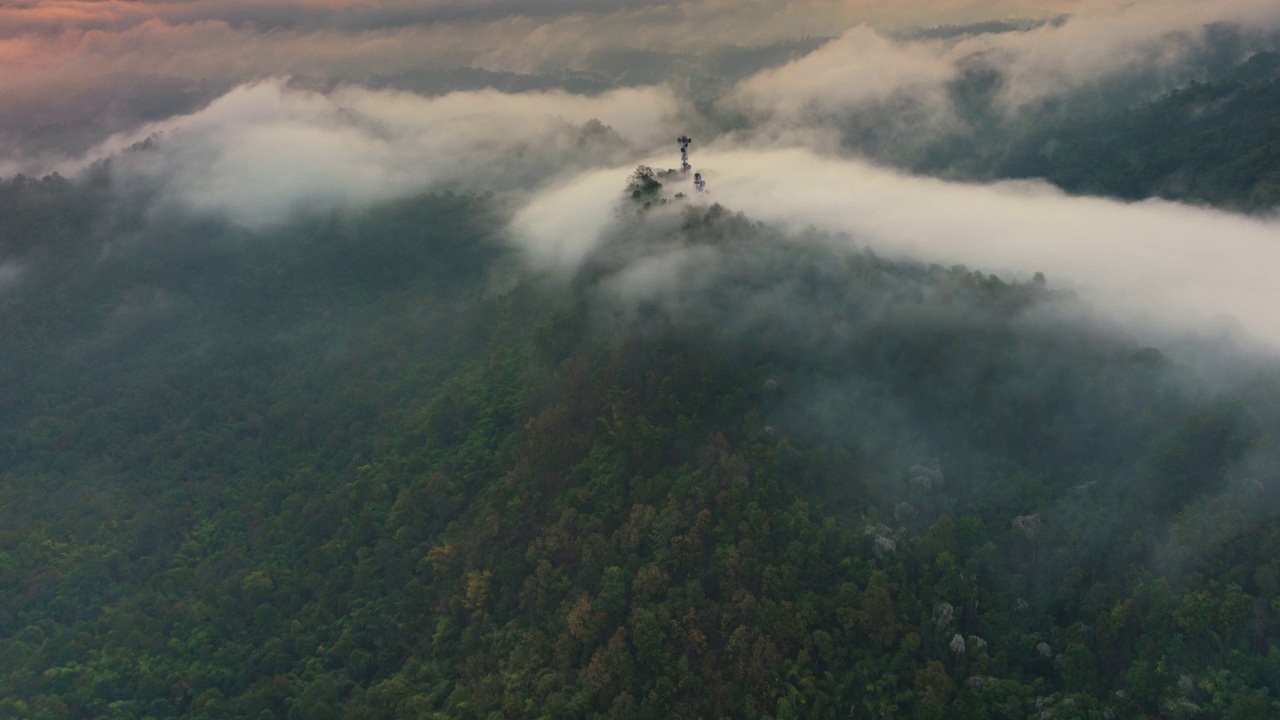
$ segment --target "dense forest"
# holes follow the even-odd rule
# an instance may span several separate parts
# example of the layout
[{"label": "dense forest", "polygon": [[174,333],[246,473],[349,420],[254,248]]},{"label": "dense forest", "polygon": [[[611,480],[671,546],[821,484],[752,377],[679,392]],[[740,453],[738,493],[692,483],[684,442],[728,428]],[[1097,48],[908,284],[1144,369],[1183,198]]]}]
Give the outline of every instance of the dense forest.
[{"label": "dense forest", "polygon": [[[642,174],[617,189],[621,214],[612,235],[571,278],[522,270],[503,238],[510,207],[502,196],[428,194],[352,213],[316,213],[268,230],[246,231],[216,217],[158,210],[141,188],[115,186],[108,162],[79,178],[8,179],[0,190],[0,718],[850,718],[1268,718],[1280,716],[1280,378],[1275,363],[1214,347],[1217,374],[1084,314],[1047,276],[1011,281],[973,270],[835,250],[816,233],[795,237],[718,205],[641,206],[660,178]],[[1059,141],[1072,152],[1029,154],[1016,165],[1077,190],[1128,195],[1168,190],[1171,170],[1183,173],[1177,197],[1251,209],[1276,198],[1275,80],[1243,77],[1190,87]],[[697,257],[666,284],[640,283],[634,268],[673,257]],[[1110,149],[1143,141],[1140,168]]]},{"label": "dense forest", "polygon": [[[1149,84],[1127,77],[1081,91],[1068,99],[1054,98],[1011,114],[1000,106],[999,95],[1007,80],[998,69],[975,60],[948,86],[948,95],[960,121],[960,130],[905,144],[897,135],[901,131],[878,111],[845,120],[844,143],[885,163],[923,173],[943,174],[962,179],[1043,178],[1072,193],[1109,196],[1130,200],[1161,197],[1251,212],[1266,211],[1280,203],[1280,144],[1280,52],[1256,52],[1242,62],[1204,61],[1207,68],[1186,85],[1133,106],[1133,98],[1143,98]],[[1221,41],[1220,55],[1229,53],[1239,39]],[[890,111],[909,115],[919,108],[891,106]]]},{"label": "dense forest", "polygon": [[1194,84],[1139,107],[1108,117],[1052,130],[1029,133],[1010,153],[1001,166],[1001,174],[1014,177],[1043,177],[1070,191],[1137,199],[1154,196],[1205,202],[1247,210],[1271,208],[1280,203],[1280,53],[1259,53],[1220,80]]}]

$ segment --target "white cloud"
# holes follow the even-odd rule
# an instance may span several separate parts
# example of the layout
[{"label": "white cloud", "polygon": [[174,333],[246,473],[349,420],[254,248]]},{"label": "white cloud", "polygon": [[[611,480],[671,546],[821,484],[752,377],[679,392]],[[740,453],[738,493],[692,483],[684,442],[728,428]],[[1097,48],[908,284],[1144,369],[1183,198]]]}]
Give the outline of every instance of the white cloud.
[{"label": "white cloud", "polygon": [[830,122],[856,109],[883,103],[896,96],[909,97],[932,111],[931,123],[949,122],[945,85],[975,61],[999,70],[1002,78],[997,100],[1008,113],[1051,96],[1060,96],[1129,73],[1144,73],[1157,79],[1149,90],[1159,90],[1161,78],[1174,85],[1200,69],[1183,67],[1190,54],[1205,47],[1211,23],[1235,23],[1248,35],[1260,36],[1280,30],[1280,5],[1270,0],[1230,0],[1209,3],[1196,0],[1146,0],[1132,3],[1086,2],[1065,23],[1044,25],[1029,31],[966,36],[956,40],[891,41],[867,27],[854,27],[810,55],[743,81],[726,100],[727,107],[783,122],[811,121]]},{"label": "white cloud", "polygon": [[[1228,316],[1246,332],[1275,347],[1280,347],[1280,283],[1275,283],[1274,268],[1280,267],[1280,220],[1259,219],[1161,201],[1128,204],[1104,199],[1067,196],[1046,184],[1021,182],[976,185],[903,175],[855,161],[827,158],[802,150],[700,152],[698,162],[708,181],[708,194],[694,200],[716,201],[751,218],[798,230],[811,226],[852,237],[852,243],[884,253],[944,264],[959,264],[1014,280],[1043,271],[1057,287],[1074,288],[1085,302],[1106,316],[1127,321],[1137,327],[1200,331]],[[574,209],[593,193],[598,203],[619,192],[621,181],[611,189],[598,188],[603,172],[534,197],[516,221],[512,233],[531,253],[550,257],[543,246],[549,238],[571,237],[579,252],[561,256],[566,261],[581,261],[608,231],[612,216],[579,214]],[[535,232],[527,218],[543,218]],[[626,177],[621,166],[612,176]]]},{"label": "white cloud", "polygon": [[276,222],[301,207],[352,207],[428,189],[471,190],[521,190],[546,184],[565,172],[618,161],[627,148],[613,136],[582,127],[594,118],[620,133],[623,141],[648,144],[667,134],[679,105],[669,91],[661,88],[623,89],[595,97],[572,96],[561,92],[505,94],[490,91],[455,93],[435,98],[343,87],[329,94],[289,90],[279,80],[240,87],[195,114],[152,125],[108,141],[89,155],[60,169],[67,174],[88,160],[109,156],[153,133],[165,133],[155,152],[117,157],[116,166],[120,178],[148,178],[162,183],[170,197],[197,209],[221,211],[250,226]]},{"label": "white cloud", "polygon": [[926,97],[935,111],[946,112],[946,94],[943,85],[957,74],[957,68],[943,56],[938,43],[904,43],[892,41],[867,26],[854,28],[810,54],[780,68],[764,71],[740,84],[729,100],[730,104],[792,122],[836,116],[860,105],[885,102],[901,92]]},{"label": "white cloud", "polygon": [[625,166],[590,172],[544,191],[517,213],[512,224],[516,241],[531,264],[539,269],[574,268],[583,262],[600,243],[604,231],[617,216],[627,173]]}]

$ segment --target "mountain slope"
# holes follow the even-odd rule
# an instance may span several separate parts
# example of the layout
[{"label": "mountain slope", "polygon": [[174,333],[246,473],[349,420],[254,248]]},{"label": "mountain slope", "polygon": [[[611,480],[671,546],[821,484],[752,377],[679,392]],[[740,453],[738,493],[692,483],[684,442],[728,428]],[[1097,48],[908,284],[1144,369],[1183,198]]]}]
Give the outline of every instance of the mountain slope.
[{"label": "mountain slope", "polygon": [[[6,323],[24,322],[21,361],[7,360],[0,540],[0,717],[847,717],[985,718],[1147,716],[1196,708],[1204,717],[1260,717],[1276,710],[1279,529],[1271,434],[1280,405],[1274,375],[1258,375],[1231,398],[1205,388],[1158,351],[1074,319],[1050,285],[825,250],[820,238],[796,239],[715,206],[638,214],[567,283],[547,277],[496,285],[503,207],[483,198],[426,196],[351,217],[323,217],[252,235],[206,220],[170,219],[109,254],[90,232],[53,257],[22,256],[29,286],[4,298]],[[629,272],[640,260],[672,259],[674,286],[637,286]]]}]

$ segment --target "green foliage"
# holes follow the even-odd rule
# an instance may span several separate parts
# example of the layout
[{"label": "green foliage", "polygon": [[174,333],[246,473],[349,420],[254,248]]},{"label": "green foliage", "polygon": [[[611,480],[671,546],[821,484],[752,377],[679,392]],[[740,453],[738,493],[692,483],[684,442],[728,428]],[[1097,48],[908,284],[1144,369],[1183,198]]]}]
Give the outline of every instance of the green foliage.
[{"label": "green foliage", "polygon": [[[13,352],[0,360],[5,386],[0,427],[0,718],[82,717],[421,718],[562,717],[908,718],[1147,717],[1265,717],[1277,707],[1280,526],[1273,475],[1276,380],[1263,376],[1236,400],[1196,386],[1160,354],[1078,326],[1038,321],[1059,299],[1042,280],[1015,284],[968,270],[888,261],[870,254],[835,255],[714,207],[689,211],[672,242],[714,251],[720,274],[641,311],[609,299],[616,263],[589,264],[570,291],[531,280],[495,293],[490,275],[502,211],[491,199],[431,195],[347,217],[314,217],[251,236],[208,219],[173,221],[111,257],[89,239],[40,252],[10,244],[41,281],[0,299]],[[48,211],[12,222],[47,224],[82,196],[67,191]],[[749,297],[771,300],[743,313]]]},{"label": "green foliage", "polygon": [[1042,178],[1072,193],[1107,196],[1130,200],[1159,197],[1262,213],[1280,203],[1280,54],[1260,51],[1241,64],[1237,61],[1243,41],[1237,28],[1216,27],[1201,59],[1180,71],[1201,79],[1159,96],[1150,95],[1158,78],[1119,73],[1114,78],[1021,105],[1013,113],[1004,92],[1011,86],[999,62],[988,62],[979,53],[968,59],[948,86],[949,99],[959,121],[960,132],[936,132],[931,125],[918,147],[912,142],[905,148],[895,132],[904,117],[913,122],[924,110],[907,104],[886,118],[884,111],[864,112],[843,120],[844,141],[879,161],[907,167],[915,172],[984,181],[1012,178]]},{"label": "green foliage", "polygon": [[1139,108],[1059,127],[1037,128],[1014,144],[995,172],[1002,176],[1043,177],[1072,192],[1108,195],[1129,199],[1157,196],[1250,209],[1263,209],[1280,205],[1280,84],[1274,53],[1260,53],[1238,68],[1231,78],[1205,83],[1194,83]]},{"label": "green foliage", "polygon": [[638,202],[652,201],[663,186],[656,178],[656,173],[652,168],[642,165],[628,178],[628,193],[630,198]]}]

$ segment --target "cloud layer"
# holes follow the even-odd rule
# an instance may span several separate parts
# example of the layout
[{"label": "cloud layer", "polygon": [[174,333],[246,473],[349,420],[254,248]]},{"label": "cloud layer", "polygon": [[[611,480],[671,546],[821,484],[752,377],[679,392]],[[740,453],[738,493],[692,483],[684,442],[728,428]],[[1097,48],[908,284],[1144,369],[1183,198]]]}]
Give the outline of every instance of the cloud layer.
[{"label": "cloud layer", "polygon": [[[1280,289],[1270,270],[1280,264],[1280,222],[1157,201],[1129,204],[1097,198],[1070,197],[1045,184],[1020,182],[976,185],[903,175],[855,161],[823,157],[806,150],[701,152],[697,159],[708,180],[708,194],[693,199],[719,202],[750,217],[790,228],[796,235],[809,226],[830,232],[828,241],[852,250],[864,247],[883,253],[943,264],[962,264],[1010,279],[1026,279],[1043,271],[1057,287],[1071,288],[1098,313],[1130,322],[1132,327],[1197,332],[1227,322],[1274,348],[1280,348],[1280,321],[1272,310],[1280,305]],[[598,213],[576,213],[574,207],[617,204],[621,188],[601,187],[602,174],[593,174],[538,195],[515,220],[514,235],[531,257],[543,264],[583,262],[607,237],[612,218]]]},{"label": "cloud layer", "polygon": [[1009,8],[1009,0],[883,0],[775,2],[771,0],[456,0],[356,2],[300,0],[214,2],[210,0],[44,0],[0,5],[0,152],[0,156],[31,155],[33,138],[65,146],[92,125],[103,125],[109,132],[174,113],[185,112],[239,84],[280,76],[304,77],[316,82],[366,82],[372,76],[469,66],[526,73],[588,67],[595,53],[620,49],[699,52],[718,44],[754,45],[807,34],[830,34],[862,21],[890,25],[914,20],[928,22],[989,16]]},{"label": "cloud layer", "polygon": [[[591,98],[561,92],[504,94],[492,91],[455,93],[435,98],[350,87],[327,94],[289,89],[280,80],[239,87],[199,112],[113,138],[92,152],[88,159],[107,158],[153,134],[161,134],[155,149],[119,155],[112,166],[120,181],[145,181],[163,189],[168,199],[198,210],[223,212],[242,224],[253,226],[281,221],[295,210],[310,208],[350,208],[430,189],[468,191],[521,191],[549,182],[562,173],[619,161],[633,142],[650,145],[671,126],[679,105],[669,91],[659,88],[624,89]],[[61,169],[69,174],[86,161],[78,158]]]},{"label": "cloud layer", "polygon": [[[1204,44],[1207,23],[1230,22],[1257,36],[1280,27],[1280,9],[1269,0],[1098,2],[986,0],[798,0],[660,0],[592,2],[581,0],[487,0],[365,3],[297,0],[266,3],[193,1],[54,0],[0,6],[0,158],[10,160],[4,169],[37,167],[52,149],[78,153],[105,135],[192,110],[243,83],[290,76],[320,88],[406,73],[469,67],[526,73],[603,68],[615,81],[642,57],[600,65],[601,58],[627,49],[702,57],[722,44],[753,46],[806,35],[843,35],[811,56],[743,83],[724,106],[750,115],[754,123],[837,120],[849,111],[909,97],[913,106],[889,105],[890,113],[924,115],[894,120],[910,133],[951,121],[944,86],[974,64],[997,68],[1005,75],[999,98],[1010,109],[1139,70],[1178,79],[1186,57]],[[1065,10],[1077,12],[1068,22],[1023,33],[990,34],[947,41],[892,41],[877,33],[908,26],[1012,16],[1043,17]]]},{"label": "cloud layer", "polygon": [[1062,114],[1084,117],[1095,111],[1121,109],[1145,101],[1246,59],[1257,51],[1280,48],[1280,5],[1264,0],[1231,0],[1208,4],[1192,0],[1168,0],[1126,4],[1085,2],[1071,17],[1020,32],[995,32],[925,40],[893,40],[868,27],[856,27],[803,58],[748,78],[719,101],[718,109],[740,119],[742,136],[826,139],[833,132],[847,144],[880,160],[909,167],[939,141],[966,141],[987,132],[986,143],[997,143],[1021,122],[1036,122]]},{"label": "cloud layer", "polygon": [[[536,193],[513,226],[531,260],[545,267],[573,267],[596,248],[613,222],[624,178],[639,160],[674,166],[673,136],[687,130],[698,136],[694,163],[707,172],[712,198],[757,219],[842,232],[875,249],[1026,277],[1037,270],[1080,291],[1097,307],[1134,319],[1201,324],[1222,313],[1269,343],[1280,343],[1280,328],[1269,312],[1280,299],[1261,268],[1275,267],[1277,223],[1158,202],[1134,205],[1066,196],[1039,184],[966,185],[895,174],[849,158],[831,138],[853,116],[871,109],[884,118],[885,138],[966,130],[949,87],[968,72],[995,71],[994,106],[1006,115],[1129,77],[1142,77],[1149,94],[1195,75],[1197,58],[1214,44],[1216,22],[1236,27],[1235,61],[1280,33],[1280,6],[1270,0],[1106,2],[1036,5],[1037,14],[1072,8],[1072,18],[1025,32],[967,35],[945,40],[895,40],[868,25],[958,21],[1010,11],[1001,2],[767,2],[763,0],[708,0],[595,3],[554,0],[518,5],[495,2],[359,3],[55,2],[0,8],[0,176],[36,168],[71,172],[159,132],[154,150],[120,154],[112,164],[118,178],[163,188],[163,199],[255,226],[281,221],[297,210],[357,207],[427,189]],[[638,87],[599,94],[462,92],[430,97],[359,87],[371,75],[461,65],[520,71],[588,67],[595,50],[618,47],[697,53],[720,38],[751,44],[807,32],[842,32],[818,51],[740,82],[704,117],[671,86]],[[57,127],[85,117],[119,132],[84,156],[33,155],[22,143],[22,125]],[[660,275],[681,263],[649,258],[643,276]],[[101,104],[132,97],[114,121]]]}]

